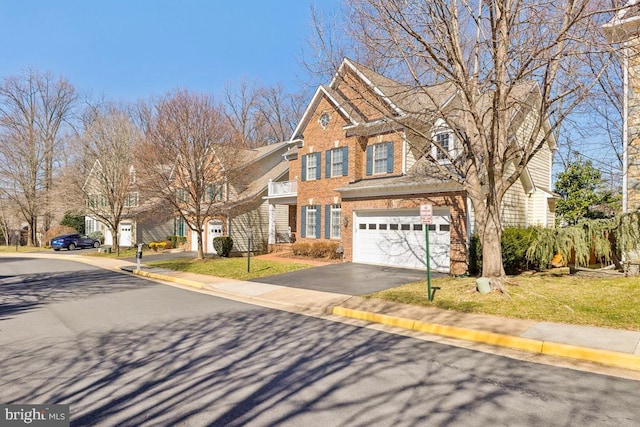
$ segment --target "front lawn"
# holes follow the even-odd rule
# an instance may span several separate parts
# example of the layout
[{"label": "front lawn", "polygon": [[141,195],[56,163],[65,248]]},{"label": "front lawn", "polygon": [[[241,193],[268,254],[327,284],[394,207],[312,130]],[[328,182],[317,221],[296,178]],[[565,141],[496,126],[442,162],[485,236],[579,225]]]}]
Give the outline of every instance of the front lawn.
[{"label": "front lawn", "polygon": [[310,267],[310,265],[304,264],[251,258],[250,263],[250,272],[247,272],[247,258],[241,257],[236,258],[211,258],[203,260],[196,260],[192,258],[178,258],[169,260],[150,262],[145,262],[146,265],[160,267],[175,270],[240,280],[247,280],[260,277],[275,275]]},{"label": "front lawn", "polygon": [[137,248],[120,248],[119,254],[115,251],[108,253],[95,251],[91,252],[82,253],[82,255],[89,256],[97,257],[118,258],[131,258],[136,256]]},{"label": "front lawn", "polygon": [[428,301],[426,280],[371,294],[366,297],[382,299],[405,303],[436,307],[470,313],[477,313],[524,319],[606,327],[633,330],[640,330],[640,279],[636,277],[594,278],[571,276],[562,276],[558,277],[539,274],[527,274],[510,278],[507,287],[512,299],[507,298],[497,293],[481,294],[475,291],[475,278],[440,278],[432,280],[432,286],[439,286],[432,303]]}]

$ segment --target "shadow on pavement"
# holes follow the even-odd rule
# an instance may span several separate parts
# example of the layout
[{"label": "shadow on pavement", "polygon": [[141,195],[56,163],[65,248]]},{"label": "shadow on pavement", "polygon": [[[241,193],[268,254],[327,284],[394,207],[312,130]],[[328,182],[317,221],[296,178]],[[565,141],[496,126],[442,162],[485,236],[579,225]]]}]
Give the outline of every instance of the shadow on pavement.
[{"label": "shadow on pavement", "polygon": [[121,274],[100,269],[94,269],[71,272],[9,276],[0,277],[0,320],[10,315],[30,310],[45,304],[84,299],[95,295],[140,288],[145,282],[139,279]]},{"label": "shadow on pavement", "polygon": [[[4,349],[0,374],[4,384],[0,397],[3,402],[42,402],[71,404],[71,425],[203,425],[222,426],[261,425],[514,425],[547,425],[568,417],[574,425],[594,425],[614,413],[618,419],[637,419],[638,412],[634,390],[637,384],[593,375],[575,374],[560,369],[534,365],[520,366],[521,362],[489,355],[280,312],[254,311],[232,312],[156,324],[133,330],[112,331],[104,334],[88,333],[56,344],[42,345],[38,351],[28,354],[18,348]],[[614,386],[622,397],[612,405],[596,399],[585,402],[583,397],[594,390],[594,380],[600,389]],[[569,387],[575,393],[561,398],[556,395],[557,391]],[[517,401],[527,401],[527,405],[518,406]]]}]

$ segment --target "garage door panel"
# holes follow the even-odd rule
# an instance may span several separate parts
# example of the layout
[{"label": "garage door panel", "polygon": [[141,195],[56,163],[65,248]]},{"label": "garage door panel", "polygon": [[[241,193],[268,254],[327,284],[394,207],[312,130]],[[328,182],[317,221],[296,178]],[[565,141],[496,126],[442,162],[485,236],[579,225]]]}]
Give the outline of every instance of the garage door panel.
[{"label": "garage door panel", "polygon": [[[383,213],[356,213],[356,226],[354,232],[354,262],[422,269],[426,268],[425,231],[417,213],[406,213],[400,214],[391,211],[387,214]],[[434,271],[449,272],[450,234],[449,216],[448,212],[437,215],[434,211],[434,220],[429,231],[431,267]]]}]

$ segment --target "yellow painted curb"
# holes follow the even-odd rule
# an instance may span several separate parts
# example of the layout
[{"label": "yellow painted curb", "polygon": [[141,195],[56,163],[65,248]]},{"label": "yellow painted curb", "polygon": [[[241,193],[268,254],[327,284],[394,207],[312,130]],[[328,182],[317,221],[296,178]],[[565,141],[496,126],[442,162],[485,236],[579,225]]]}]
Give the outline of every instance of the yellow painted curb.
[{"label": "yellow painted curb", "polygon": [[132,272],[134,274],[149,278],[172,282],[196,288],[201,289],[203,288],[203,284],[199,282],[172,276],[153,273],[143,271],[134,269]]},{"label": "yellow painted curb", "polygon": [[640,370],[640,355],[588,348],[565,344],[537,340],[445,325],[437,324],[356,310],[337,306],[333,308],[332,313],[339,316],[348,317],[412,330],[464,340],[504,347],[530,352],[594,362],[606,365],[635,370]]},{"label": "yellow painted curb", "polygon": [[599,349],[592,349],[572,345],[550,342],[544,342],[541,353],[549,355],[563,357],[574,358],[627,369],[640,370],[640,355],[631,354]]}]

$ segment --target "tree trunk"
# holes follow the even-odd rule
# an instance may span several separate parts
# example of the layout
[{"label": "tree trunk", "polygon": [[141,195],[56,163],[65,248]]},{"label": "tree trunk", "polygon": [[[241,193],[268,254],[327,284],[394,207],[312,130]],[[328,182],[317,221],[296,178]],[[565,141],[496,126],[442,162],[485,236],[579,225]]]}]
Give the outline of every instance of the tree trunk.
[{"label": "tree trunk", "polygon": [[201,227],[200,229],[197,233],[197,259],[200,260],[204,259],[203,238],[203,232]]},{"label": "tree trunk", "polygon": [[33,247],[37,246],[36,241],[37,243],[36,229],[37,231],[37,219],[32,217],[28,223],[27,244],[27,246],[32,247]]},{"label": "tree trunk", "polygon": [[498,290],[506,295],[509,295],[503,285],[506,276],[503,263],[501,245],[502,227],[500,213],[500,203],[487,201],[486,205],[482,202],[479,207],[475,208],[477,228],[482,248],[482,277],[490,279],[492,289]]},{"label": "tree trunk", "polygon": [[110,229],[112,236],[112,251],[114,251],[117,255],[118,256],[120,255],[119,250],[119,240],[118,238],[117,227],[115,228],[110,228]]}]

